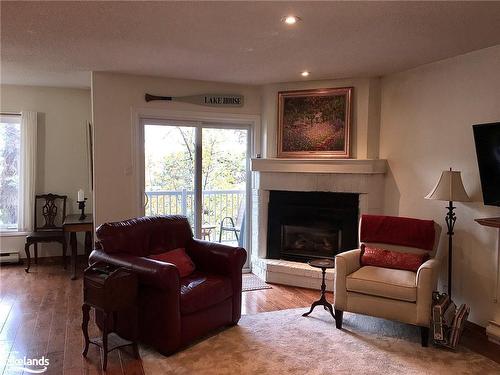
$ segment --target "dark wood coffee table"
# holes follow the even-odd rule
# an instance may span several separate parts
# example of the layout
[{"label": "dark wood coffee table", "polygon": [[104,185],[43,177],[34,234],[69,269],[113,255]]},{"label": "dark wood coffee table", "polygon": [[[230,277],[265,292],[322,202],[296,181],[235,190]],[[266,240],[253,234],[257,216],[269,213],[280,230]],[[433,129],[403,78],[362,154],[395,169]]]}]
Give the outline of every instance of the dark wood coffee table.
[{"label": "dark wood coffee table", "polygon": [[322,272],[322,276],[321,295],[320,299],[314,302],[311,307],[309,312],[303,314],[302,316],[306,317],[313,311],[316,306],[320,305],[324,306],[325,310],[329,310],[329,311],[333,318],[335,318],[335,315],[333,311],[333,307],[326,299],[326,285],[325,281],[326,275],[326,269],[330,269],[334,268],[335,264],[333,260],[327,259],[316,259],[318,260],[313,260],[308,263],[311,267],[321,268]]}]

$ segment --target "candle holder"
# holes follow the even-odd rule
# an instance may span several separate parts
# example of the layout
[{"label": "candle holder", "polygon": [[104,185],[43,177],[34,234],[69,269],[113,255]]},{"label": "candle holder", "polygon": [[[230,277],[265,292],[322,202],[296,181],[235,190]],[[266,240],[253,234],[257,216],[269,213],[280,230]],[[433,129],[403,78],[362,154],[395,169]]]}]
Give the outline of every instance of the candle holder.
[{"label": "candle holder", "polygon": [[81,211],[81,216],[80,214],[79,220],[84,220],[86,217],[84,210],[85,212],[85,201],[88,199],[86,198],[85,197],[83,201],[77,201],[78,203],[78,207]]}]

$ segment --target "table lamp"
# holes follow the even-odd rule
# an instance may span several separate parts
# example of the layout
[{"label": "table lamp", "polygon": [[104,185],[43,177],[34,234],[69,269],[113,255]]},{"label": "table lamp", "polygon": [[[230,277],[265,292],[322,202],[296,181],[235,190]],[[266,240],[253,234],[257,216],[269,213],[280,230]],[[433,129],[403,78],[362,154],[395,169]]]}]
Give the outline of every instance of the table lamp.
[{"label": "table lamp", "polygon": [[451,170],[443,171],[437,184],[425,198],[435,200],[448,201],[449,205],[447,206],[448,212],[445,217],[448,231],[447,233],[449,238],[448,245],[448,294],[451,300],[452,282],[452,237],[454,233],[453,231],[456,220],[456,214],[452,211],[456,208],[452,205],[454,201],[463,202],[471,201],[466,192],[462,182],[460,171],[454,171],[450,168]]}]

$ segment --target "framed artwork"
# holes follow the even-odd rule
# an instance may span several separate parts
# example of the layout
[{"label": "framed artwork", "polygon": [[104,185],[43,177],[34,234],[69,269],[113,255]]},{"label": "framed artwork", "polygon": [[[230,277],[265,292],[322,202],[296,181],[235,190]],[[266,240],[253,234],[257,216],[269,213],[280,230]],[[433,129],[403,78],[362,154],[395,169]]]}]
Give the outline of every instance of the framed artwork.
[{"label": "framed artwork", "polygon": [[350,124],[352,103],[352,87],[346,88],[334,88],[279,92],[278,97],[278,149],[277,156],[281,158],[293,157],[298,158],[350,158]]}]

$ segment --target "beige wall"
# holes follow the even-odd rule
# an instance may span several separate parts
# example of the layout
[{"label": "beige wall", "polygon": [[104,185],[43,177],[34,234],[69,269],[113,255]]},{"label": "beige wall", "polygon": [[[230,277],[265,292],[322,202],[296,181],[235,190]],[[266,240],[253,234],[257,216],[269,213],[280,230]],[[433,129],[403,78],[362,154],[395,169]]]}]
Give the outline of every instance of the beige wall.
[{"label": "beige wall", "polygon": [[[51,192],[68,195],[67,209],[68,213],[77,213],[76,195],[79,188],[83,188],[89,198],[87,211],[92,212],[92,198],[89,184],[88,159],[86,135],[86,125],[91,119],[91,104],[90,90],[6,85],[2,85],[0,89],[1,95],[1,111],[19,112],[23,110],[38,111],[37,154],[37,176],[36,189],[37,193]],[[1,248],[8,250],[17,250],[24,254],[24,236],[18,237],[1,237]],[[39,251],[39,255],[61,255],[60,246],[53,244],[42,244]]]},{"label": "beige wall", "polygon": [[380,82],[378,78],[370,79],[323,80],[272,84],[263,86],[261,90],[262,100],[262,144],[267,146],[263,148],[263,157],[271,158],[277,155],[277,125],[278,91],[284,91],[323,88],[354,87],[353,96],[351,139],[351,157],[360,159],[373,158],[378,158],[379,132]]},{"label": "beige wall", "polygon": [[[208,111],[219,112],[223,110],[196,106],[184,103],[144,102],[144,93],[179,96],[206,93],[239,93],[245,95],[246,103],[243,109],[226,109],[226,113],[261,114],[263,151],[263,157],[273,157],[276,153],[277,92],[282,90],[354,86],[352,154],[356,158],[388,158],[390,169],[386,180],[385,213],[433,219],[444,225],[445,203],[422,199],[433,186],[442,170],[451,166],[462,171],[465,185],[473,200],[470,204],[457,204],[458,218],[455,237],[454,296],[458,303],[465,302],[472,306],[471,320],[484,326],[494,315],[498,305],[493,303],[494,294],[496,233],[475,223],[474,218],[500,215],[499,209],[482,205],[471,127],[473,123],[496,121],[500,118],[500,78],[498,72],[500,48],[494,47],[380,79],[356,79],[284,83],[255,87],[196,81],[104,73],[94,73],[92,81],[93,115],[95,130],[95,195],[97,224],[107,221],[120,220],[137,215],[137,167],[134,163],[133,113],[140,109],[161,109],[165,114],[169,111]],[[441,253],[446,253],[446,238],[443,233],[441,240]]]},{"label": "beige wall", "polygon": [[[137,189],[138,169],[134,162],[136,156],[134,151],[135,145],[133,112],[141,110],[160,110],[163,116],[168,116],[168,111],[205,112],[234,114],[247,114],[256,115],[260,114],[260,97],[258,87],[198,81],[94,72],[92,78],[93,121],[95,128],[95,144],[94,161],[96,224],[130,218],[139,215],[137,207],[139,196]],[[213,108],[178,102],[155,101],[146,103],[144,99],[144,93],[160,95],[181,96],[214,93],[241,94],[245,96],[245,105],[241,108]]]},{"label": "beige wall", "polygon": [[[496,309],[500,315],[498,304],[493,303],[494,293],[497,232],[489,228],[483,227],[474,222],[474,218],[500,216],[500,208],[483,205],[471,124],[500,121],[500,45],[383,78],[381,94],[380,156],[389,160],[390,171],[386,179],[385,212],[389,214],[433,219],[444,226],[445,202],[424,200],[424,196],[433,188],[442,170],[452,167],[461,171],[465,187],[473,201],[469,203],[456,203],[457,220],[455,230],[454,245],[453,285],[454,299],[459,303],[468,303],[471,307],[471,320],[484,326],[495,314]],[[442,253],[447,254],[447,240],[446,231],[442,232],[440,248]],[[443,266],[442,281],[446,279],[446,266]]]}]

